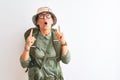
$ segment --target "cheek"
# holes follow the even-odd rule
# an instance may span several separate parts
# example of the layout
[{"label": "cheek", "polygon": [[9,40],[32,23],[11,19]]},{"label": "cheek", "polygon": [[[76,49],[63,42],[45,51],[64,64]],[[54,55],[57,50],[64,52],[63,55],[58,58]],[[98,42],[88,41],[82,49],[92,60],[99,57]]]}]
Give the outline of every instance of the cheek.
[{"label": "cheek", "polygon": [[39,20],[37,20],[37,25],[40,25],[41,23],[41,21]]},{"label": "cheek", "polygon": [[51,24],[53,24],[53,19],[51,19]]}]

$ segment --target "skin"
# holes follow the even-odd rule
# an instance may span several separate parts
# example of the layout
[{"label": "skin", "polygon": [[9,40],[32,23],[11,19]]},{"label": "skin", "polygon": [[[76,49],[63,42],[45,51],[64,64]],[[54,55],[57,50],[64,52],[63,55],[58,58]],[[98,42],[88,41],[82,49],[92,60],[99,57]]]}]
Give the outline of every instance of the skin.
[{"label": "skin", "polygon": [[[51,31],[51,26],[53,23],[53,21],[52,17],[48,19],[45,15],[43,19],[38,18],[37,23],[37,25],[41,26],[39,27],[40,31],[41,32],[43,36],[47,36]],[[34,43],[36,39],[34,39],[36,38],[32,36],[33,33],[33,29],[31,29],[31,31],[28,37],[25,45],[25,49],[23,51],[21,55],[22,56],[22,60],[24,61],[28,60],[29,56],[29,52],[30,48]],[[60,42],[61,44],[65,44],[66,43],[63,32],[60,31],[60,26],[58,26],[57,33],[56,32],[56,37]],[[67,50],[67,45],[63,45],[65,46],[62,46],[62,55],[65,56],[66,56],[68,49]],[[44,23],[47,22],[47,24]],[[42,13],[45,14],[47,13]]]}]

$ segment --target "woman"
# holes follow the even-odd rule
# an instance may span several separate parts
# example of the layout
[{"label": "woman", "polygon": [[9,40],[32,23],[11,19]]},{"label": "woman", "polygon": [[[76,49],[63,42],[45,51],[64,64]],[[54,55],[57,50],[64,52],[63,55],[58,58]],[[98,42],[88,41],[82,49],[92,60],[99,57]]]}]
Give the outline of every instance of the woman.
[{"label": "woman", "polygon": [[46,7],[41,7],[37,10],[37,14],[34,15],[32,19],[34,24],[35,24],[36,28],[32,28],[28,29],[25,33],[25,40],[26,42],[25,47],[20,57],[20,61],[21,65],[23,68],[27,68],[29,80],[64,80],[62,73],[62,70],[60,65],[60,61],[61,61],[66,64],[69,63],[70,59],[70,55],[69,51],[67,47],[67,42],[65,41],[64,34],[60,31],[60,27],[59,25],[58,30],[51,28],[56,24],[57,20],[57,19],[55,15],[50,8]]}]

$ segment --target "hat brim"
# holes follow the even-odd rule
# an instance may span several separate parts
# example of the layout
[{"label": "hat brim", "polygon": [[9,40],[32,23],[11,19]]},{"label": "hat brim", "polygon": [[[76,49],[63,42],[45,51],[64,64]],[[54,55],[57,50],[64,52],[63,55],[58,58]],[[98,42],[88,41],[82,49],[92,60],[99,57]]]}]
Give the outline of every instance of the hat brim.
[{"label": "hat brim", "polygon": [[[57,20],[56,16],[51,12],[48,12],[52,15],[53,21],[52,27],[53,26],[56,24]],[[32,18],[32,22],[33,20],[34,25],[38,26],[37,23],[37,18],[38,14],[34,15]],[[43,12],[42,11],[42,13],[43,13]],[[39,14],[40,14],[40,13],[39,12]]]}]

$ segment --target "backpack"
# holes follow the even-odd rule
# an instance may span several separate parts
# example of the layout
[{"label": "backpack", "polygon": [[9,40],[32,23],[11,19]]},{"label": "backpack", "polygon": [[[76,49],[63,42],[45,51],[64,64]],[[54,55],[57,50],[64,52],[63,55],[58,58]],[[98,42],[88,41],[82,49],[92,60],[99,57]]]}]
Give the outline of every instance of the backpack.
[{"label": "backpack", "polygon": [[[61,51],[61,45],[59,41],[55,41],[57,40],[56,35],[57,30],[52,28],[51,30],[52,36],[52,41],[56,54],[56,59],[58,63],[61,59],[61,53],[60,55]],[[40,67],[36,62],[32,54],[33,53],[35,53],[35,48],[31,48],[30,50],[30,54],[29,54],[31,58],[31,60],[28,67],[27,68],[25,72],[26,72],[29,70],[27,69],[33,66],[36,65],[39,67]],[[31,28],[27,30],[24,35],[25,41],[26,41],[28,36],[29,36],[31,29],[33,29],[33,35],[37,40],[37,37],[39,33],[39,28]],[[31,46],[36,46],[34,41],[34,44]]]}]

